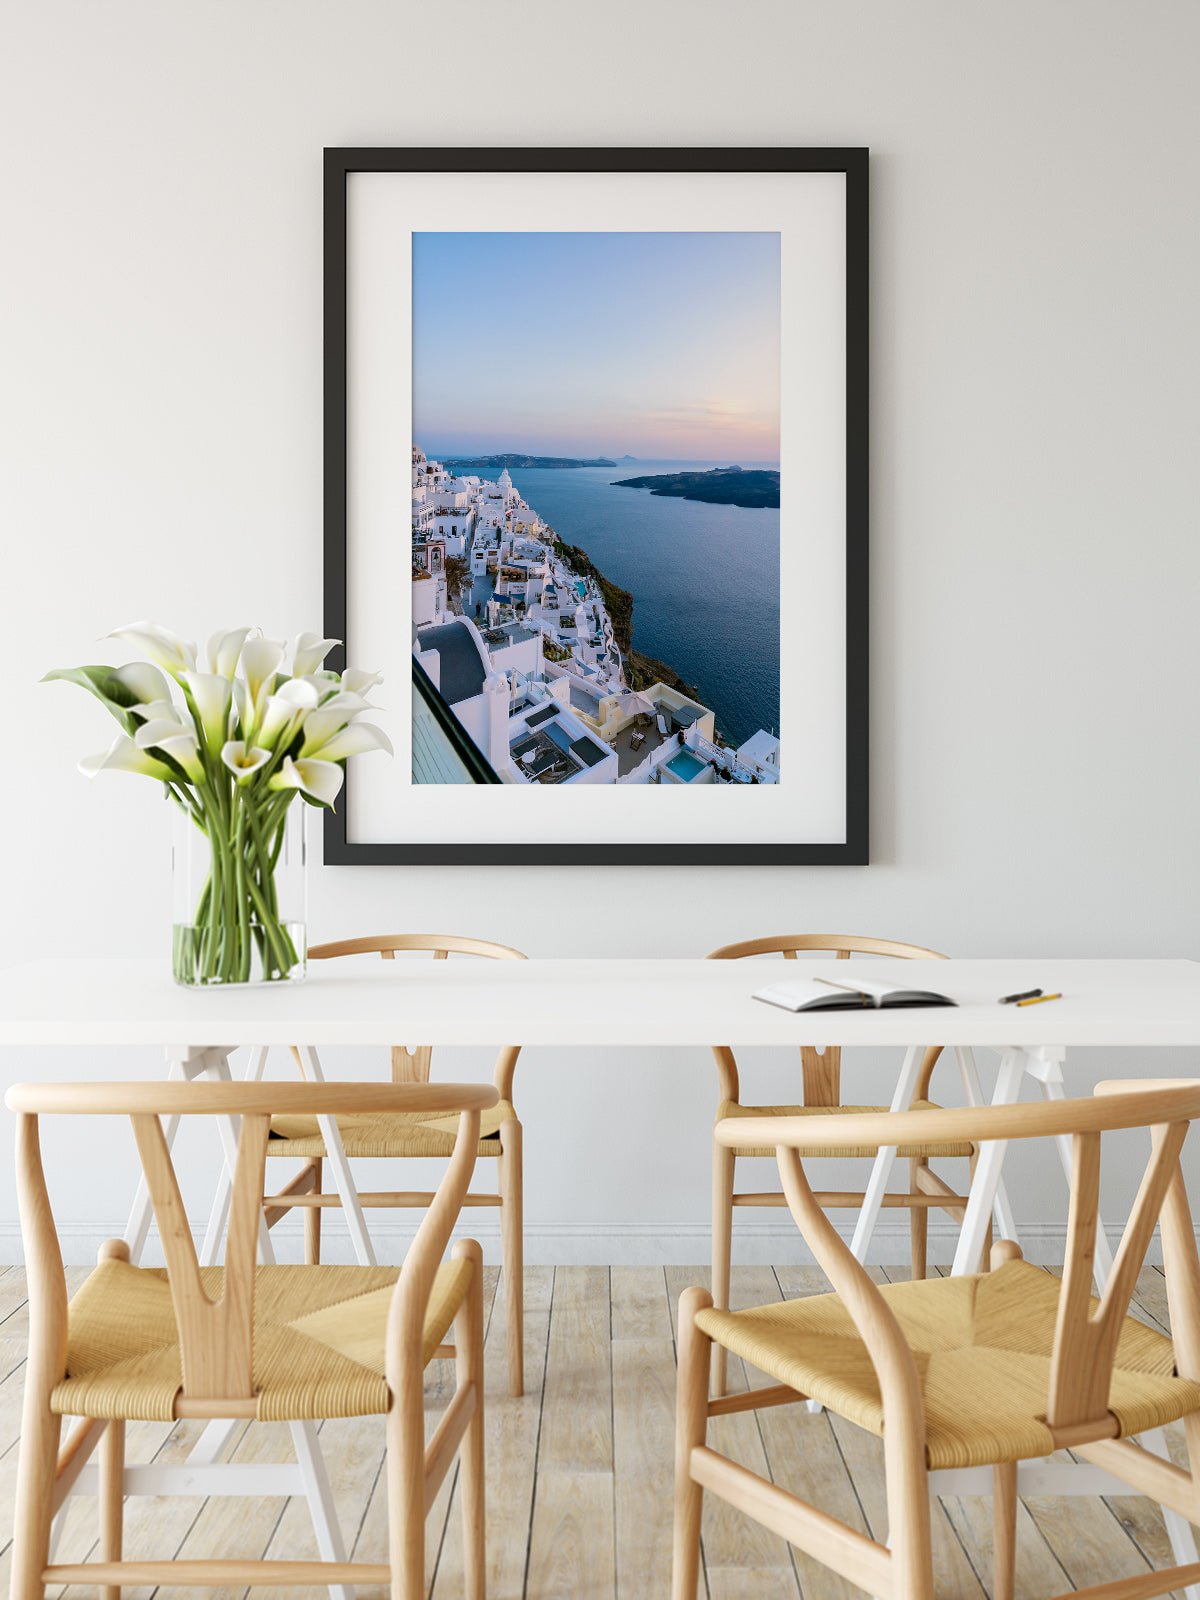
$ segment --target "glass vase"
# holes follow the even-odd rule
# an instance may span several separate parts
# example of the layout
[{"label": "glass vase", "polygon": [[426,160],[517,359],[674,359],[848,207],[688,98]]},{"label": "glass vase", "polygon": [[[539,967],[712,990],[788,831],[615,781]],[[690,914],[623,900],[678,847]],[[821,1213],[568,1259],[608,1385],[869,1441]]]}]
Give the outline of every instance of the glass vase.
[{"label": "glass vase", "polygon": [[297,796],[281,808],[278,796],[252,800],[240,784],[232,790],[228,816],[221,815],[211,837],[182,806],[172,805],[172,957],[174,980],[185,986],[303,981],[306,970],[307,867],[306,860],[306,807]]}]

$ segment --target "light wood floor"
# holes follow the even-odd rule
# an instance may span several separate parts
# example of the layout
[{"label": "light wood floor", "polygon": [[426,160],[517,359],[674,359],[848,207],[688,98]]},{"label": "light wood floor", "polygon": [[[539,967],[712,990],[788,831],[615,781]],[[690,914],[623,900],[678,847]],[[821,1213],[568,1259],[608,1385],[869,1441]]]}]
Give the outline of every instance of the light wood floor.
[{"label": "light wood floor", "polygon": [[[526,1397],[516,1402],[506,1395],[502,1295],[495,1268],[487,1272],[488,1600],[663,1600],[669,1595],[676,1306],[682,1288],[707,1281],[706,1269],[612,1268],[528,1269],[526,1296]],[[796,1406],[724,1417],[712,1425],[713,1444],[880,1538],[885,1531],[880,1449],[874,1440],[843,1421]],[[1161,1518],[1149,1501],[1130,1499],[1028,1500],[1019,1515],[1018,1596],[1026,1600],[1172,1563]],[[137,1500],[128,1502],[126,1556],[316,1556],[303,1500]],[[709,1502],[704,1523],[705,1582],[710,1600],[848,1600],[860,1593],[733,1511]],[[321,1435],[344,1528],[355,1559],[385,1560],[381,1420],[324,1423]],[[6,1593],[26,1323],[24,1273],[11,1267],[0,1274],[0,1593]],[[981,1600],[990,1590],[990,1501],[948,1498],[933,1505],[936,1593],[947,1600]],[[457,1504],[449,1481],[429,1521],[427,1549],[433,1600],[462,1595]],[[734,1305],[748,1306],[824,1290],[814,1268],[734,1268]],[[202,1424],[138,1425],[130,1429],[129,1459],[182,1459]],[[250,1423],[236,1442],[235,1460],[287,1459],[284,1428]],[[79,1559],[91,1548],[95,1501],[75,1503],[59,1559]],[[1136,1313],[1160,1328],[1166,1315],[1162,1273],[1146,1268],[1140,1282]],[[428,1399],[435,1409],[453,1380],[440,1362],[429,1369]],[[767,1381],[731,1358],[731,1387]],[[150,1591],[129,1589],[126,1600],[148,1600]],[[880,1269],[879,1281],[908,1274]],[[203,1591],[173,1590],[171,1600]]]}]

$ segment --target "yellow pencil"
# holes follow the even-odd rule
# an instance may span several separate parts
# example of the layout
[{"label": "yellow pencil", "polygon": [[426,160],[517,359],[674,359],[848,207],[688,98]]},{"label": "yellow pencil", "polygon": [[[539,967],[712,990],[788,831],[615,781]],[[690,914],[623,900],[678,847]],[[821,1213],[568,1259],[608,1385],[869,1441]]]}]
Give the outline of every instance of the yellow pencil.
[{"label": "yellow pencil", "polygon": [[1018,1006],[1025,1006],[1044,1002],[1057,999],[1062,997],[1061,991],[1038,996],[1016,1002]]}]

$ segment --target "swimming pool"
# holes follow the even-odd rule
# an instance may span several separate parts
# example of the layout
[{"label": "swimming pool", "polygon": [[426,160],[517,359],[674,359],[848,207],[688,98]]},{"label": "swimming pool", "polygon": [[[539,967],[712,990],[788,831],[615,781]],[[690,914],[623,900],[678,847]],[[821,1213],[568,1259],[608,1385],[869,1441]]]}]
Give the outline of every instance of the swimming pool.
[{"label": "swimming pool", "polygon": [[706,763],[699,759],[690,750],[682,749],[664,764],[681,782],[690,782],[706,770]]}]

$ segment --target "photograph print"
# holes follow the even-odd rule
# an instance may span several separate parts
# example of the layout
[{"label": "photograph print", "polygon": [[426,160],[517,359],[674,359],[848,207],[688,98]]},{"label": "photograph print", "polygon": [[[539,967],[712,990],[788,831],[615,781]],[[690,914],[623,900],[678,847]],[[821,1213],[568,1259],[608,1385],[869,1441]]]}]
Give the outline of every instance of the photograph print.
[{"label": "photograph print", "polygon": [[[327,531],[327,574],[341,570],[329,618],[356,657],[381,662],[396,704],[411,703],[400,662],[408,656],[412,712],[393,723],[398,760],[388,776],[352,771],[343,815],[329,821],[327,860],[484,860],[503,841],[507,860],[858,860],[865,854],[865,637],[855,584],[867,532],[852,480],[857,377],[851,334],[851,151],[817,170],[741,167],[735,151],[733,170],[660,171],[653,152],[621,152],[651,164],[625,171],[550,172],[386,169],[385,158],[478,158],[482,152],[343,152],[342,247],[345,380],[328,422],[345,481]],[[445,761],[422,727],[431,706],[469,762]],[[602,152],[493,152],[497,155],[577,158]]]},{"label": "photograph print", "polygon": [[413,238],[412,606],[414,653],[502,782],[549,787],[738,784],[753,787],[780,782],[779,697],[779,237],[777,233],[490,233],[416,233]]}]

